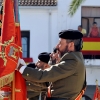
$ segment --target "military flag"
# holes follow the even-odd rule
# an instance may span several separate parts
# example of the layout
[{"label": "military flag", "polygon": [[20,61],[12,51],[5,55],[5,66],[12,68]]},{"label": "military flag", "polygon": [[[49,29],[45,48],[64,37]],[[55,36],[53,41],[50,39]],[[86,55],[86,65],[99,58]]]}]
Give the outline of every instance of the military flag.
[{"label": "military flag", "polygon": [[0,94],[0,99],[5,100],[15,100],[13,99],[15,90],[14,87],[12,91],[12,86],[11,82],[12,83],[14,79],[14,75],[18,60],[20,56],[20,49],[19,45],[16,44],[15,41],[16,36],[15,31],[16,31],[15,28],[15,23],[14,10],[14,6],[13,2],[14,4],[13,0],[4,0],[3,5],[3,12],[2,21],[1,34],[0,51],[0,91],[1,89]]}]

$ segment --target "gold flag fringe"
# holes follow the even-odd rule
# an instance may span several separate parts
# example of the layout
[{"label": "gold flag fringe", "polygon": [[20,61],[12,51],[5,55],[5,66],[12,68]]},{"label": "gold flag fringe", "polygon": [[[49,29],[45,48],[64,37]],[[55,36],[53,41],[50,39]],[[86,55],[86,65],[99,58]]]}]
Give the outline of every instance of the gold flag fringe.
[{"label": "gold flag fringe", "polygon": [[11,73],[2,77],[0,77],[0,88],[1,88],[6,85],[12,82],[14,78],[14,72]]}]

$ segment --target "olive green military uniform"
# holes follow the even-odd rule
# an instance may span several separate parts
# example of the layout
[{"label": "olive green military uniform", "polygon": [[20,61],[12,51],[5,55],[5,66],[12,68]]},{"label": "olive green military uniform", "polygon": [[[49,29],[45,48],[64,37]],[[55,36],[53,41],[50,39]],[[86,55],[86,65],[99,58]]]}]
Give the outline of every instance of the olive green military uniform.
[{"label": "olive green military uniform", "polygon": [[65,54],[61,59],[60,63],[58,64],[53,65],[49,70],[50,71],[42,71],[41,69],[41,71],[37,69],[33,69],[26,67],[23,73],[23,77],[27,80],[32,81],[32,80],[38,82],[52,82],[53,86],[52,91],[52,97],[67,98],[65,99],[73,100],[75,99],[82,89],[85,79],[85,69],[82,53],[80,52],[72,52],[68,53],[65,53]]},{"label": "olive green military uniform", "polygon": [[33,81],[29,82],[31,81],[26,81],[27,90],[28,92],[27,93],[27,97],[32,99],[29,100],[38,100],[39,98],[40,93],[42,93],[42,97],[41,98],[43,99],[45,94],[44,94],[47,90],[48,89],[46,85],[46,83],[41,84],[43,83],[31,82]]}]

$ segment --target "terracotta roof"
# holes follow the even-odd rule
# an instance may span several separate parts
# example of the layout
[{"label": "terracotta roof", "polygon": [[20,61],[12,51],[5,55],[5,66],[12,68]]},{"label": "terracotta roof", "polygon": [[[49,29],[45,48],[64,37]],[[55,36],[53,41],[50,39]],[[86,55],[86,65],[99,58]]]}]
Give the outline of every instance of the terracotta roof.
[{"label": "terracotta roof", "polygon": [[[19,6],[57,6],[57,0],[19,0]],[[0,0],[0,4],[1,4],[3,0]]]}]

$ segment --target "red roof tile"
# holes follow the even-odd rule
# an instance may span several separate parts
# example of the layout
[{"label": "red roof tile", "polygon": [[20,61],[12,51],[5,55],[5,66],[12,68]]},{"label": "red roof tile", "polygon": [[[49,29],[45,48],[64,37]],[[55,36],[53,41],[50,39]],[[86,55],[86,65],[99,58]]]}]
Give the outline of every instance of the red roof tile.
[{"label": "red roof tile", "polygon": [[[19,6],[57,6],[57,0],[19,0]],[[4,0],[0,0],[0,4],[2,4],[2,1]]]}]

